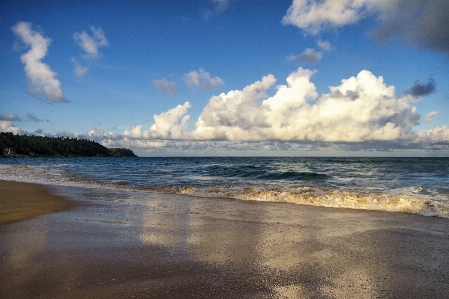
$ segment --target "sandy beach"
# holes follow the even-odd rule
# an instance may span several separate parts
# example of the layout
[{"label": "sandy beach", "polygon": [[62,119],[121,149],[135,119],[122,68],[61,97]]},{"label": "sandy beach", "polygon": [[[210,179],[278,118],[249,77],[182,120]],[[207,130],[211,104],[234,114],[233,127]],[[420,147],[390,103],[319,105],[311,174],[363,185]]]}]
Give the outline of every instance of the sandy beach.
[{"label": "sandy beach", "polygon": [[75,203],[66,199],[66,198],[49,193],[47,189],[39,185],[33,184],[27,184],[16,182],[0,180],[0,226],[11,223],[32,218],[41,215],[62,211],[71,208]]},{"label": "sandy beach", "polygon": [[[281,203],[253,202],[226,199],[198,198],[180,195],[159,194],[64,187],[52,187],[51,194],[43,187],[30,184],[0,182],[2,223],[0,227],[0,298],[449,298],[449,220],[408,214],[313,207]],[[70,204],[61,198],[73,199],[77,204],[68,209]],[[35,208],[46,205],[44,211]]]}]

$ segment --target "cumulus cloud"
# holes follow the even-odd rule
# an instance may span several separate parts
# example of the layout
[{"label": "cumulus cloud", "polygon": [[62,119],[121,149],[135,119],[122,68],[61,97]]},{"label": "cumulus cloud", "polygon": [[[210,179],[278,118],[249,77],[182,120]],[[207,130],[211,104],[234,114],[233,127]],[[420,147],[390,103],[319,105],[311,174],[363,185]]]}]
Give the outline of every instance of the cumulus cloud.
[{"label": "cumulus cloud", "polygon": [[25,66],[24,68],[28,82],[28,89],[29,93],[38,96],[43,93],[46,99],[52,102],[66,102],[61,88],[61,83],[57,78],[57,74],[51,70],[49,66],[41,61],[47,54],[49,43],[50,45],[51,40],[43,36],[39,33],[31,29],[31,24],[26,22],[18,22],[12,29],[16,36],[20,38],[23,43],[30,47],[29,51],[20,57],[22,62]]},{"label": "cumulus cloud", "polygon": [[429,144],[445,144],[449,143],[449,127],[447,126],[442,126],[440,127],[436,127],[432,129],[426,130],[422,130],[417,132],[417,137],[415,141],[421,143],[425,145]]},{"label": "cumulus cloud", "polygon": [[21,129],[13,125],[13,122],[19,122],[21,121],[20,117],[15,114],[10,113],[12,114],[0,114],[0,131],[3,132],[10,132],[16,134],[21,134]]},{"label": "cumulus cloud", "polygon": [[349,24],[356,23],[362,16],[366,8],[366,4],[375,0],[342,0],[336,1],[326,0],[322,1],[294,0],[292,4],[283,18],[281,22],[285,25],[294,25],[302,29],[309,34],[316,34],[325,29],[335,27],[340,27]]},{"label": "cumulus cloud", "polygon": [[287,58],[292,61],[296,61],[302,63],[308,63],[319,62],[322,58],[322,54],[321,52],[317,52],[312,48],[308,48],[298,55],[292,55]]},{"label": "cumulus cloud", "polygon": [[102,29],[91,26],[90,29],[92,36],[85,31],[80,33],[76,32],[72,35],[74,39],[77,43],[86,53],[85,57],[90,58],[98,58],[100,55],[98,48],[109,45],[109,43]]},{"label": "cumulus cloud", "polygon": [[[300,67],[287,77],[285,84],[278,84],[275,77],[270,74],[240,90],[234,90],[211,97],[196,121],[194,129],[189,131],[190,116],[187,111],[191,106],[189,102],[153,116],[155,121],[148,129],[139,124],[121,134],[105,133],[100,127],[80,136],[80,138],[93,139],[107,146],[145,148],[153,154],[184,153],[192,151],[204,151],[212,154],[215,149],[226,154],[228,150],[245,151],[256,154],[260,151],[303,151],[326,150],[343,152],[349,150],[364,151],[371,150],[416,149],[449,150],[449,128],[445,126],[415,132],[411,130],[419,124],[420,116],[413,105],[422,98],[408,93],[398,94],[394,86],[386,84],[381,76],[377,76],[367,70],[362,70],[355,76],[341,80],[340,85],[328,87],[330,92],[319,94],[311,81],[314,71]],[[4,115],[1,119],[9,121],[17,119],[15,115]],[[425,121],[429,121],[438,113],[434,111],[426,115]]]},{"label": "cumulus cloud", "polygon": [[429,113],[426,116],[424,121],[427,123],[433,121],[433,119],[438,113],[437,111],[433,111]]},{"label": "cumulus cloud", "polygon": [[340,86],[330,87],[330,93],[317,95],[315,85],[309,81],[314,72],[300,67],[287,78],[287,85],[279,85],[275,94],[271,97],[261,100],[268,90],[275,82],[274,76],[270,75],[257,82],[246,87],[241,91],[233,91],[213,97],[203,111],[196,123],[197,129],[191,134],[198,139],[250,140],[318,141],[331,142],[359,142],[379,140],[397,140],[410,133],[412,127],[416,125],[420,117],[415,108],[410,104],[417,100],[409,95],[397,98],[394,86],[387,86],[383,81],[383,77],[377,77],[367,70],[362,71],[355,77],[343,80]]},{"label": "cumulus cloud", "polygon": [[324,30],[356,23],[362,19],[372,15],[378,18],[380,25],[372,31],[372,35],[379,41],[395,38],[401,39],[408,43],[418,45],[436,51],[449,53],[449,28],[446,21],[449,10],[449,1],[397,0],[294,0],[282,20],[283,25],[293,25],[305,31],[305,33],[315,35]]},{"label": "cumulus cloud", "polygon": [[230,0],[212,0],[209,2],[211,2],[213,6],[212,10],[211,8],[206,8],[202,9],[202,13],[204,18],[207,19],[211,17],[215,16],[223,12],[228,8]]},{"label": "cumulus cloud", "polygon": [[193,70],[183,76],[183,79],[188,86],[192,88],[194,87],[205,90],[215,89],[222,85],[224,83],[222,79],[217,76],[213,78],[211,76],[209,72],[207,72],[202,68],[200,68],[199,71]]},{"label": "cumulus cloud", "polygon": [[187,125],[191,115],[187,115],[187,109],[191,107],[190,102],[185,102],[185,103],[158,115],[154,114],[154,123],[148,130],[142,131],[142,126],[140,125],[134,127],[124,132],[124,136],[134,139],[177,139],[188,138],[190,134],[188,133]]},{"label": "cumulus cloud", "polygon": [[177,87],[174,81],[168,81],[164,79],[160,80],[156,80],[156,79],[152,81],[153,86],[157,89],[156,90],[163,92],[171,93],[172,94],[176,92],[177,91]]},{"label": "cumulus cloud", "polygon": [[415,81],[414,85],[412,86],[408,92],[411,95],[416,97],[420,97],[428,95],[434,92],[436,87],[433,79],[431,78],[427,84],[422,84],[418,81],[420,80]]},{"label": "cumulus cloud", "polygon": [[[368,70],[363,70],[355,76],[342,80],[340,85],[331,87],[328,93],[318,94],[311,78],[315,72],[300,67],[286,78],[286,84],[276,85],[276,78],[270,74],[240,90],[234,90],[211,97],[195,123],[195,129],[189,131],[188,127],[190,102],[185,103],[158,115],[154,115],[154,124],[145,131],[140,124],[126,131],[123,136],[129,140],[187,140],[194,141],[269,142],[266,148],[276,148],[275,142],[288,142],[308,144],[313,143],[328,143],[327,148],[331,148],[333,144],[360,144],[367,143],[371,146],[385,144],[393,145],[417,144],[426,141],[445,140],[445,128],[429,132],[414,133],[411,129],[419,124],[420,116],[413,104],[421,99],[411,94],[398,95],[394,86],[388,86],[381,76],[376,76]],[[426,120],[433,118],[437,112],[433,112],[427,115]],[[271,97],[269,92],[273,88],[277,89]],[[444,142],[449,143],[449,138]]]}]

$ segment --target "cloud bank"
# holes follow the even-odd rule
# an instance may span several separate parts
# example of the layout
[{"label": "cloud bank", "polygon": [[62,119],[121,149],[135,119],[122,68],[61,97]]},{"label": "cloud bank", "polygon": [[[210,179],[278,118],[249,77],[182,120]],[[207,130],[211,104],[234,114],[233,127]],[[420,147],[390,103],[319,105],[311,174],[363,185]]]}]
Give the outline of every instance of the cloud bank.
[{"label": "cloud bank", "polygon": [[[270,151],[320,151],[324,153],[330,151],[369,151],[373,150],[388,151],[394,149],[449,150],[449,127],[443,126],[427,130],[413,131],[414,127],[418,125],[421,117],[414,105],[433,89],[426,86],[431,82],[423,84],[415,82],[411,89],[418,86],[424,86],[425,91],[398,93],[394,86],[386,84],[381,76],[377,76],[367,70],[360,71],[357,75],[341,80],[340,85],[328,87],[330,92],[319,94],[311,80],[316,71],[299,67],[286,78],[284,84],[278,84],[276,79],[271,73],[239,90],[232,90],[211,97],[192,127],[189,127],[190,116],[188,111],[191,106],[190,101],[161,113],[153,115],[154,123],[145,129],[142,125],[134,126],[120,134],[110,132],[106,133],[99,127],[85,134],[76,135],[69,132],[58,132],[56,136],[68,136],[95,140],[106,146],[128,147],[155,154],[168,155],[167,150],[178,155],[189,152],[226,153],[237,153],[242,151],[253,154]],[[13,126],[13,121],[20,121],[19,117],[12,114],[0,115],[0,130],[20,133],[19,128]],[[426,115],[424,121],[430,122],[438,113],[434,111]]]},{"label": "cloud bank", "polygon": [[49,66],[41,61],[47,54],[49,44],[52,43],[50,39],[43,36],[39,33],[31,29],[31,24],[26,22],[18,22],[12,29],[13,31],[30,50],[20,57],[23,64],[26,76],[28,80],[28,90],[30,94],[37,96],[43,94],[48,101],[53,102],[65,102],[66,100],[61,89],[61,83],[57,78],[57,74],[51,70]]},{"label": "cloud bank", "polygon": [[288,76],[286,85],[278,85],[276,95],[260,101],[260,99],[275,82],[274,77],[270,75],[255,83],[246,87],[241,91],[233,91],[212,98],[197,121],[194,136],[205,139],[250,140],[316,141],[329,142],[357,142],[387,140],[396,140],[410,133],[412,127],[417,124],[420,117],[415,108],[410,105],[418,99],[409,95],[401,97],[396,96],[394,87],[385,85],[382,77],[377,77],[368,71],[362,71],[355,77],[343,80],[340,86],[330,87],[331,93],[318,95],[315,86],[310,80],[314,72],[300,68]]},{"label": "cloud bank", "polygon": [[315,35],[323,31],[356,23],[365,18],[372,16],[377,17],[380,25],[370,33],[376,40],[381,41],[397,38],[409,44],[417,45],[432,50],[449,54],[449,26],[447,26],[447,15],[449,11],[449,1],[398,0],[294,0],[282,20],[283,25],[293,25],[301,29],[307,34]]},{"label": "cloud bank", "polygon": [[[411,147],[435,142],[449,144],[449,129],[444,126],[416,133],[411,130],[419,124],[420,116],[413,104],[421,100],[424,93],[406,93],[398,96],[394,86],[388,86],[381,76],[376,76],[368,70],[363,70],[355,76],[342,80],[340,85],[331,87],[329,93],[318,94],[311,78],[315,72],[300,67],[286,78],[286,84],[276,85],[276,78],[270,74],[240,90],[234,90],[212,97],[195,123],[195,129],[189,131],[188,127],[190,102],[185,103],[158,115],[154,115],[155,123],[145,131],[140,125],[125,131],[124,137],[144,145],[150,142],[171,140],[204,142],[217,141],[246,142],[266,142],[271,145],[275,142],[346,144],[370,144],[370,146],[386,144],[390,147],[394,144],[400,147]],[[426,115],[426,121],[430,121],[437,113],[433,112]],[[277,89],[273,96],[267,96],[268,91],[273,88]]]}]

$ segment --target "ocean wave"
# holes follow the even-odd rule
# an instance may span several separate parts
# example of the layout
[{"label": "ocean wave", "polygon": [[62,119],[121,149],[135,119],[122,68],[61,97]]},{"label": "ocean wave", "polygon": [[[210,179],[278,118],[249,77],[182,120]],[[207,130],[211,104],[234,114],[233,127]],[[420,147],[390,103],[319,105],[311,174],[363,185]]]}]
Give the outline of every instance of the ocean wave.
[{"label": "ocean wave", "polygon": [[[110,189],[115,190],[153,192],[180,194],[200,197],[217,198],[230,198],[242,200],[293,203],[298,204],[325,207],[396,212],[403,212],[428,216],[435,216],[449,218],[449,202],[448,197],[435,194],[420,195],[420,187],[411,187],[393,190],[389,193],[381,192],[366,193],[336,189],[329,190],[307,187],[300,187],[284,189],[276,188],[263,188],[239,186],[226,186],[200,187],[187,185],[183,186],[163,186],[133,185],[121,180],[105,181],[87,179],[79,176],[75,176],[64,170],[24,166],[0,166],[0,179],[52,185],[73,186],[88,188]],[[305,176],[310,175],[315,176],[321,174],[310,174],[291,172],[279,173],[280,179],[286,179],[298,176]]]}]

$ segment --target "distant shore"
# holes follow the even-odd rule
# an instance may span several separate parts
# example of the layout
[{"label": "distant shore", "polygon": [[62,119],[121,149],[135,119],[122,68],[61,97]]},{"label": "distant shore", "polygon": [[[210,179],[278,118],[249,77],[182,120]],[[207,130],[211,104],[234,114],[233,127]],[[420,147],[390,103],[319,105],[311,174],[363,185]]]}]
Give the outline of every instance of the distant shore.
[{"label": "distant shore", "polygon": [[28,219],[42,215],[62,211],[72,207],[76,204],[63,197],[51,194],[48,189],[40,185],[0,180],[0,225],[4,225]]}]

